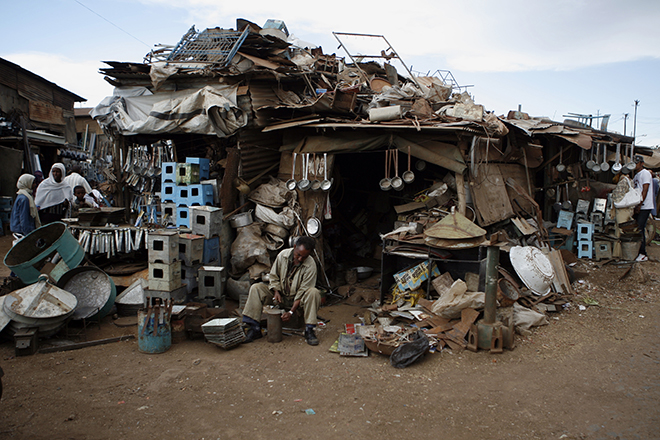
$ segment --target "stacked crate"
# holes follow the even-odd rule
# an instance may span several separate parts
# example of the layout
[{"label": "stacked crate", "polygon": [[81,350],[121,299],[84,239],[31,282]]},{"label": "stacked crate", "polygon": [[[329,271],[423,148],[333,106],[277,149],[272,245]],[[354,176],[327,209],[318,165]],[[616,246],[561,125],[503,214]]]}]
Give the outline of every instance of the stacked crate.
[{"label": "stacked crate", "polygon": [[190,227],[190,216],[189,209],[193,206],[212,206],[214,199],[213,184],[200,183],[202,179],[208,179],[210,171],[210,161],[205,158],[186,158],[186,163],[166,162],[162,164],[161,181],[161,215],[170,215],[177,227]]},{"label": "stacked crate", "polygon": [[148,283],[149,288],[145,290],[145,301],[147,297],[157,297],[165,299],[171,299],[177,302],[181,302],[185,301],[187,292],[186,286],[182,284],[182,266],[179,257],[179,236],[176,231],[164,230],[149,233],[147,241],[148,247],[149,278]]},{"label": "stacked crate", "polygon": [[223,286],[226,280],[225,274],[220,255],[220,237],[223,219],[223,209],[210,206],[194,206],[190,208],[190,227],[195,235],[204,237],[204,241],[202,261],[203,266],[198,273],[198,286],[199,296],[201,300],[211,300],[216,306],[224,306],[224,291]]}]

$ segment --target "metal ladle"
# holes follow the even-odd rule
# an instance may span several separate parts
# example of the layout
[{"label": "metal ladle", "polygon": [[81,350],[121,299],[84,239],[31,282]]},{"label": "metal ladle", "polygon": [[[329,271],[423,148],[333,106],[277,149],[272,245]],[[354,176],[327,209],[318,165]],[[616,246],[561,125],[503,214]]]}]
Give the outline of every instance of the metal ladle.
[{"label": "metal ladle", "polygon": [[596,147],[595,159],[594,164],[591,169],[594,173],[600,173],[601,171],[601,167],[599,161],[598,163],[599,158],[599,154],[600,148],[599,144],[597,144]]},{"label": "metal ladle", "polygon": [[415,178],[415,174],[411,171],[411,148],[412,147],[408,146],[408,170],[403,173],[402,176],[403,180],[406,184],[410,184],[414,182]]},{"label": "metal ladle", "polygon": [[630,172],[634,171],[636,167],[636,165],[633,161],[634,155],[634,143],[632,143],[631,146],[630,151],[630,155],[629,157],[630,161],[626,164],[626,166]]},{"label": "metal ladle", "polygon": [[603,155],[602,162],[600,166],[600,171],[605,172],[609,171],[610,166],[609,165],[607,155],[607,145],[603,143]]},{"label": "metal ladle", "polygon": [[392,183],[390,178],[389,177],[389,162],[390,150],[385,150],[385,178],[381,179],[379,183],[380,189],[384,191],[388,191],[392,189]]},{"label": "metal ladle", "polygon": [[556,170],[561,173],[565,171],[566,167],[563,163],[563,148],[560,147],[560,154],[559,163],[556,167]]},{"label": "metal ladle", "polygon": [[297,183],[298,189],[302,191],[306,191],[310,189],[311,184],[308,178],[309,153],[307,153],[302,157],[303,173],[303,178]]},{"label": "metal ladle", "polygon": [[395,176],[392,178],[391,183],[392,188],[396,190],[396,191],[400,191],[403,189],[404,185],[403,179],[398,175],[398,149],[391,150],[393,155],[395,171]]},{"label": "metal ladle", "polygon": [[293,161],[291,177],[286,183],[286,187],[289,191],[293,191],[295,190],[297,185],[295,179],[295,169],[296,163],[297,153],[293,152]]},{"label": "metal ladle", "polygon": [[597,163],[593,160],[594,152],[594,145],[592,145],[591,149],[591,153],[590,158],[585,164],[587,169],[592,170],[594,166]]},{"label": "metal ladle", "polygon": [[321,183],[321,189],[324,191],[328,191],[331,189],[332,185],[332,181],[327,179],[327,153],[324,153],[324,179]]},{"label": "metal ladle", "polygon": [[616,173],[617,173],[621,170],[622,166],[620,162],[621,145],[622,144],[618,143],[616,149],[616,153],[615,162],[612,167],[612,170]]},{"label": "metal ladle", "polygon": [[314,154],[313,157],[313,163],[312,168],[314,172],[314,179],[311,183],[311,189],[314,191],[318,191],[321,187],[321,182],[318,178],[318,168],[316,160],[316,154]]}]

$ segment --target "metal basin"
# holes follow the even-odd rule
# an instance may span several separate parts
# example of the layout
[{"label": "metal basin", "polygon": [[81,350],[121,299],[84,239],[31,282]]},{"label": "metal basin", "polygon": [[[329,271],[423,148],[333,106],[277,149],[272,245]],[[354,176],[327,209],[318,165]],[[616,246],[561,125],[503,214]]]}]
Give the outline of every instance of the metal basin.
[{"label": "metal basin", "polygon": [[72,294],[77,298],[78,304],[74,313],[73,319],[85,319],[93,317],[104,318],[110,311],[115,302],[116,294],[116,288],[114,283],[110,277],[103,271],[95,267],[87,266],[83,266],[72,270],[64,274],[60,279],[58,283],[59,287]]}]

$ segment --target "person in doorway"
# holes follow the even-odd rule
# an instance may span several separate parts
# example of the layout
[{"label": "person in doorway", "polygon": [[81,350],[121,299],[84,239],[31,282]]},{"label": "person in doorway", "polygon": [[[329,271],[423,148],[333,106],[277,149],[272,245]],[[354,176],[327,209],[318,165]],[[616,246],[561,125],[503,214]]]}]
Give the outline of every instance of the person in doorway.
[{"label": "person in doorway", "polygon": [[72,203],[72,215],[76,216],[80,208],[99,208],[99,206],[91,195],[86,193],[84,187],[79,185],[74,188],[73,191],[74,197]]},{"label": "person in doorway", "polygon": [[41,182],[37,188],[36,193],[35,202],[39,210],[42,224],[45,224],[61,220],[65,215],[70,205],[70,201],[73,197],[72,189],[64,180],[66,173],[63,163],[55,163],[51,168],[49,177]]},{"label": "person in doorway", "polygon": [[654,208],[652,175],[649,170],[644,168],[644,158],[640,155],[635,155],[633,161],[636,167],[633,181],[634,187],[640,191],[642,196],[642,202],[634,208],[637,215],[637,223],[642,233],[642,240],[639,254],[635,261],[647,261],[646,248],[646,235],[645,230],[648,218]]},{"label": "person in doorway", "polygon": [[262,337],[260,323],[263,306],[275,303],[283,306],[286,311],[281,317],[284,322],[289,321],[295,312],[302,308],[304,312],[306,342],[310,345],[318,345],[319,342],[315,334],[315,328],[317,321],[317,313],[321,300],[320,291],[315,288],[317,276],[316,262],[309,256],[315,250],[315,242],[313,238],[304,236],[297,240],[294,248],[284,250],[279,253],[270,271],[270,284],[258,283],[251,286],[243,314],[243,321],[248,327],[246,343]]},{"label": "person in doorway", "polygon": [[17,186],[18,192],[12,208],[10,219],[10,229],[14,236],[16,242],[37,228],[41,226],[37,207],[33,197],[33,193],[37,185],[35,176],[30,174],[22,174],[17,182]]}]

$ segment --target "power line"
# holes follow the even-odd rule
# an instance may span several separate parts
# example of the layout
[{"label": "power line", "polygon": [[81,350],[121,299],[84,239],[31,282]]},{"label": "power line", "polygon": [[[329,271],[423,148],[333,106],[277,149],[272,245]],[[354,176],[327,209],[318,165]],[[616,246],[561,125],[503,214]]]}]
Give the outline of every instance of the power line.
[{"label": "power line", "polygon": [[77,0],[73,0],[77,3],[96,15],[110,24],[125,33],[139,42],[143,44],[151,50],[151,46],[141,40],[120,27],[104,17],[99,14],[90,8],[79,1]]}]

